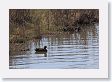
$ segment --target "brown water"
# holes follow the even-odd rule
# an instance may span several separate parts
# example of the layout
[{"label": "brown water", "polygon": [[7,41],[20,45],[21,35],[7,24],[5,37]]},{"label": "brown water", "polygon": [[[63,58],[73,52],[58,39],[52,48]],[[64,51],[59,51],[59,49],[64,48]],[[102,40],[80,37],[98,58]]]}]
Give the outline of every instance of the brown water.
[{"label": "brown water", "polygon": [[[28,41],[24,44],[9,44],[14,46],[16,46],[12,49],[16,49],[16,52],[14,52],[10,51],[9,62],[9,68],[12,69],[98,69],[99,67],[99,29],[98,31],[99,27],[98,25],[93,25],[95,26],[86,26],[84,30],[84,27],[80,32],[76,32],[68,33],[67,32],[59,34],[45,35],[39,40],[30,40]],[[35,53],[35,48],[38,47],[44,47],[42,46],[47,46],[48,53]],[[31,49],[28,51],[19,51],[18,47],[16,47],[17,46],[24,47]]]}]

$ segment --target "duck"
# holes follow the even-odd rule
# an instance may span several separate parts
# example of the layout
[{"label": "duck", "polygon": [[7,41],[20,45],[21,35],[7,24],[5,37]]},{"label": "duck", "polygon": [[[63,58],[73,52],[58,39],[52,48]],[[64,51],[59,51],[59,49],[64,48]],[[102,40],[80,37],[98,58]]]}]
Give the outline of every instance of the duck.
[{"label": "duck", "polygon": [[47,52],[47,48],[46,50],[47,46],[44,46],[44,48],[36,48],[35,51],[38,52]]}]

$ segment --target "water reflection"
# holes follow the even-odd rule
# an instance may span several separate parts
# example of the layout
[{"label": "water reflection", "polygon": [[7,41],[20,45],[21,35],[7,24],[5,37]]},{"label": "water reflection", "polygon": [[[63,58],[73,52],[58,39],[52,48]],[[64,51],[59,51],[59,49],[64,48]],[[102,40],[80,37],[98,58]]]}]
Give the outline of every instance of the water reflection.
[{"label": "water reflection", "polygon": [[[11,69],[75,69],[73,68],[80,69],[95,69],[99,68],[99,34],[98,25],[93,25],[95,26],[86,26],[81,27],[81,31],[79,32],[72,32],[74,33],[67,32],[51,35],[46,35],[42,36],[42,39],[38,40],[32,40],[28,41],[24,44],[14,44],[11,46],[10,47],[10,60],[9,64]],[[44,46],[48,46],[47,47],[48,52],[44,53],[42,52],[35,52],[35,48],[42,47]],[[29,51],[19,51],[20,47],[23,48],[29,48]],[[16,48],[16,49],[14,48],[15,46]]]},{"label": "water reflection", "polygon": [[37,54],[39,56],[47,57],[47,52],[35,52],[35,54]]}]

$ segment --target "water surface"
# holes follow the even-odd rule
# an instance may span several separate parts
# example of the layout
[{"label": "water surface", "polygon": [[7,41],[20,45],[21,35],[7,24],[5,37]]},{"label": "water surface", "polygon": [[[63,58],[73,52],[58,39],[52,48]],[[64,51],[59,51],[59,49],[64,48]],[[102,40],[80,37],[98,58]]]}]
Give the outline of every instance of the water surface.
[{"label": "water surface", "polygon": [[[45,35],[44,34],[40,40],[30,40],[28,41],[24,44],[13,44],[13,49],[16,49],[16,52],[11,52],[10,50],[9,63],[9,68],[12,69],[98,69],[99,67],[99,38],[98,25],[93,25],[95,26],[85,26],[85,28],[82,28],[80,32],[66,32],[59,34]],[[35,48],[38,47],[44,47],[42,46],[47,46],[48,53],[35,53]],[[19,49],[15,46],[26,47],[30,49],[29,51],[19,51]]]}]

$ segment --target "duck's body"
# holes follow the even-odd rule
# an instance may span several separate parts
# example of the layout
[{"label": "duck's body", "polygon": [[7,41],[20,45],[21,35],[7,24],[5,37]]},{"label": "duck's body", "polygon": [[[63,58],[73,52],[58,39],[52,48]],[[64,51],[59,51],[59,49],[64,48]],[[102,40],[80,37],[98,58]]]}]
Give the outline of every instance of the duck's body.
[{"label": "duck's body", "polygon": [[35,51],[38,52],[47,52],[47,48],[46,50],[47,46],[44,46],[44,48],[36,48]]}]

